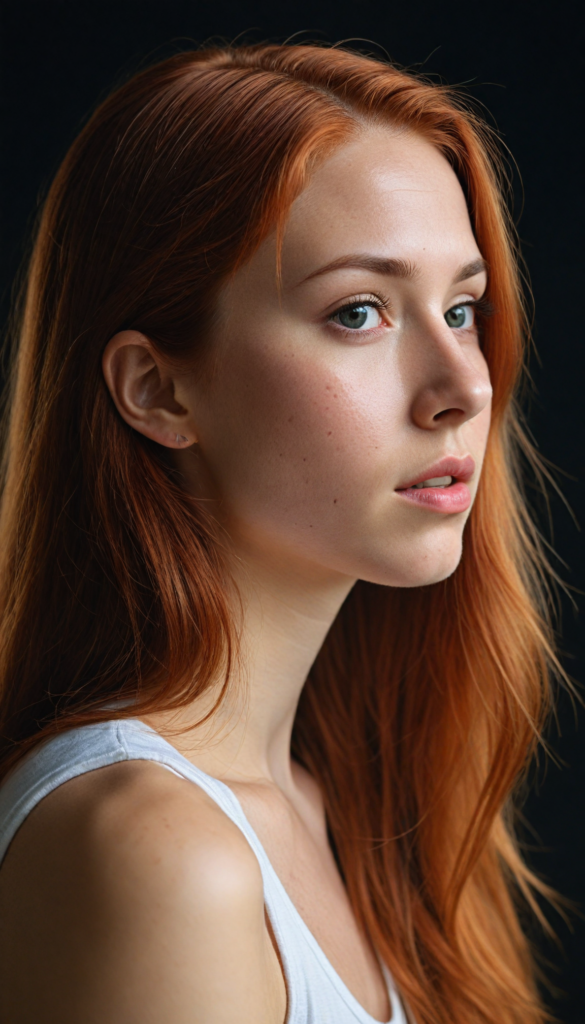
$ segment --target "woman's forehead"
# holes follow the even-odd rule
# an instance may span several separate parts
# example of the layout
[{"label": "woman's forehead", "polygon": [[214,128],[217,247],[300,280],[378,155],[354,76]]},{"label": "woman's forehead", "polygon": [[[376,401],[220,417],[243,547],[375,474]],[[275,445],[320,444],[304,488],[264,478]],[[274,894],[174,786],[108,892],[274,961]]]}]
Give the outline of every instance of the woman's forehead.
[{"label": "woman's forehead", "polygon": [[[286,291],[322,274],[330,267],[349,265],[354,257],[360,257],[364,269],[369,261],[373,271],[385,261],[392,266],[392,274],[412,278],[434,267],[443,267],[453,278],[462,266],[480,258],[469,217],[465,198],[457,177],[444,156],[426,140],[412,133],[398,133],[378,127],[363,130],[358,136],[339,148],[317,168],[304,191],[293,204],[283,235],[281,251],[281,284]],[[277,240],[273,235],[266,240],[252,259],[248,272],[274,276]]]},{"label": "woman's forehead", "polygon": [[326,234],[334,239],[338,233],[351,232],[357,242],[363,234],[371,237],[386,231],[412,234],[428,223],[429,215],[433,222],[452,230],[471,230],[465,198],[457,177],[444,156],[427,141],[411,133],[396,134],[380,129],[369,129],[340,148],[315,171],[306,188],[292,206],[285,238],[296,243],[304,235],[312,235],[311,243]]}]

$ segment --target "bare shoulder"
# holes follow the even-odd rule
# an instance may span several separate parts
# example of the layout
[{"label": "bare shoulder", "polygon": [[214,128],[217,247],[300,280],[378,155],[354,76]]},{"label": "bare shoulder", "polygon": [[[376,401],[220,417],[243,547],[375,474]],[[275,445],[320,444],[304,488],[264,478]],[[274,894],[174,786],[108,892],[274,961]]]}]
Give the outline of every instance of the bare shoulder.
[{"label": "bare shoulder", "polygon": [[[200,788],[151,762],[126,762],[86,774],[61,786],[38,805],[16,835],[0,873],[0,985],[7,1009],[0,1011],[0,1024],[68,1024],[78,1020],[178,1024],[223,1024],[236,1019],[253,1024],[283,1024],[286,997],[281,972],[265,926],[262,880],[258,863],[243,834]],[[28,978],[38,979],[33,992]]]}]

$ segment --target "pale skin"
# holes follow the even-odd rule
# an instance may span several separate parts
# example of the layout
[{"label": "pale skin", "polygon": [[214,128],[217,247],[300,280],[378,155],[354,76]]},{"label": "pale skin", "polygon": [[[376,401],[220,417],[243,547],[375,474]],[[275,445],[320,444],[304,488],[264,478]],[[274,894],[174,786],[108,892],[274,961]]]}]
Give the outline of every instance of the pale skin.
[{"label": "pale skin", "polygon": [[[275,279],[275,239],[271,237],[222,290],[213,337],[214,370],[204,376],[168,368],[147,337],[129,330],[112,337],[104,355],[104,376],[120,415],[135,429],[172,450],[186,489],[211,501],[229,536],[231,572],[242,599],[241,668],[217,721],[177,734],[177,726],[193,726],[208,706],[202,700],[175,717],[156,715],[147,720],[196,765],[231,786],[298,910],[345,984],[375,1020],[388,1021],[391,1006],[375,954],[356,924],[328,842],[321,796],[315,781],[290,758],[290,735],[303,682],[343,601],[358,578],[396,587],[423,586],[450,576],[460,560],[463,529],[470,510],[446,515],[406,500],[399,489],[444,456],[472,457],[476,466],[468,485],[474,498],[489,431],[491,387],[471,304],[481,298],[488,282],[460,186],[445,159],[422,138],[380,127],[365,129],[320,165],[291,211],[283,246],[281,291]],[[20,828],[0,873],[0,1023],[10,1024],[284,1024],[287,998],[279,957],[264,910],[260,868],[240,832],[200,789],[151,763],[138,762],[101,769],[64,785],[44,800]],[[356,329],[339,310],[350,305],[364,311],[365,323]],[[462,306],[459,328],[445,314]]]}]

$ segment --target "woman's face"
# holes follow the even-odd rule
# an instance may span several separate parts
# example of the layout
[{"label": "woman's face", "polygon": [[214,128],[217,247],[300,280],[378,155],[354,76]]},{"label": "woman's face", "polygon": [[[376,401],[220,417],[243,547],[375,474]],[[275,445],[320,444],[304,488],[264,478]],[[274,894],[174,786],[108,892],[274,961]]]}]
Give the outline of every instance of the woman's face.
[{"label": "woman's face", "polygon": [[[224,522],[237,547],[315,570],[395,586],[418,586],[441,580],[453,572],[460,559],[464,526],[476,492],[489,429],[491,390],[487,365],[482,353],[474,304],[483,297],[487,278],[457,177],[437,150],[417,136],[381,128],[365,130],[321,165],[292,209],[283,242],[281,289],[277,286],[275,238],[269,238],[246,266],[240,269],[221,293],[213,372],[203,379],[182,381],[177,400],[189,409],[199,448],[176,453],[188,488],[200,494],[203,479],[211,479]],[[439,482],[435,487],[412,487],[428,480]]]}]

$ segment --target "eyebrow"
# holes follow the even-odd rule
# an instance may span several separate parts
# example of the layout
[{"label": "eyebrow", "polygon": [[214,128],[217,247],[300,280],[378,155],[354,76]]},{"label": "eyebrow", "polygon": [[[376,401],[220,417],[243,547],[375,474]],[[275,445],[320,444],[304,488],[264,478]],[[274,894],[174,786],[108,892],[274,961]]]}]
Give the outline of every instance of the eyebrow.
[{"label": "eyebrow", "polygon": [[[409,261],[398,258],[388,258],[365,254],[351,254],[334,260],[311,273],[299,283],[302,284],[317,277],[342,269],[363,269],[380,275],[397,277],[403,279],[415,279],[419,273],[418,267]],[[454,277],[453,283],[456,284],[487,271],[488,267],[487,262],[480,257],[461,266]]]}]

